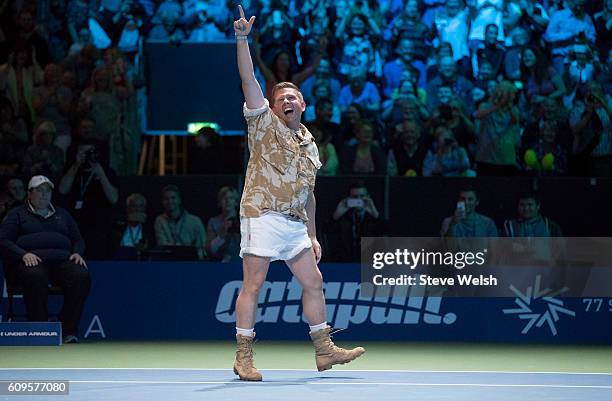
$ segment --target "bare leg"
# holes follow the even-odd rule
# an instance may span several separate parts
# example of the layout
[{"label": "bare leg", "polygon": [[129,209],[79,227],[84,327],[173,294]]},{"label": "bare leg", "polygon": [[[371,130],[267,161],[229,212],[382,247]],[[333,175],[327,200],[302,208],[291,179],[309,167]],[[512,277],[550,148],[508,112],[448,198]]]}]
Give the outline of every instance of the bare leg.
[{"label": "bare leg", "polygon": [[257,308],[259,292],[264,282],[269,268],[270,258],[263,257],[247,254],[243,258],[243,284],[236,303],[236,326],[243,329],[252,329],[255,324],[255,316]]},{"label": "bare leg", "polygon": [[303,289],[302,301],[305,315],[308,321],[309,325],[313,326],[322,323],[326,321],[326,311],[324,294],[322,288],[322,275],[316,263],[312,248],[305,249],[292,259],[286,262],[289,268],[301,285]]}]

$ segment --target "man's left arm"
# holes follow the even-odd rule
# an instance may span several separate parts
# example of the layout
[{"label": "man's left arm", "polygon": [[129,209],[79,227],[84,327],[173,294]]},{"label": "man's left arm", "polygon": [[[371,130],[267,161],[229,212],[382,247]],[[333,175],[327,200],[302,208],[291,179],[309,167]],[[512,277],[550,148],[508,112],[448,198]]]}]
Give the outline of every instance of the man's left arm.
[{"label": "man's left arm", "polygon": [[316,237],[316,223],[315,219],[316,211],[316,200],[313,192],[310,192],[308,198],[306,205],[306,211],[308,219],[307,225],[307,229],[308,235],[312,243],[312,248],[315,255],[316,263],[319,263],[321,259],[322,253],[321,245],[319,243]]}]

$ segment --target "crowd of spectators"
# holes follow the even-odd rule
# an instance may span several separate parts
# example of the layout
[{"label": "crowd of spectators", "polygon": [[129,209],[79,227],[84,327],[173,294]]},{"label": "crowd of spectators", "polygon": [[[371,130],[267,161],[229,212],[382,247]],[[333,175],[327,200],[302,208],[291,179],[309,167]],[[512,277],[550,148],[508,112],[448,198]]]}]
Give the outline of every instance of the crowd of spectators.
[{"label": "crowd of spectators", "polygon": [[460,0],[363,0],[351,1],[305,0],[301,2],[252,2],[247,13],[258,15],[253,53],[263,87],[269,89],[279,81],[290,80],[300,86],[308,106],[304,118],[318,140],[324,175],[357,174],[428,176],[506,176],[538,175],[610,176],[612,172],[612,125],[610,59],[611,1],[476,0],[464,2]]},{"label": "crowd of spectators", "polygon": [[[248,0],[241,3],[249,15],[258,15],[252,49],[258,77],[267,93],[276,82],[289,80],[300,86],[308,106],[304,118],[309,128],[316,132],[324,165],[322,175],[364,174],[464,176],[487,175],[546,175],[611,176],[612,167],[611,113],[612,85],[611,54],[612,2],[604,0],[357,0],[350,2],[339,0]],[[4,0],[0,6],[0,174],[44,174],[57,179],[68,167],[66,161],[79,140],[98,141],[98,149],[108,155],[108,166],[118,175],[135,175],[141,136],[139,121],[145,106],[143,47],[144,40],[162,40],[178,45],[184,41],[231,41],[237,1],[222,0],[28,0],[18,1]]]},{"label": "crowd of spectators", "polygon": [[[267,94],[275,83],[288,80],[300,85],[307,105],[303,120],[316,139],[323,165],[319,175],[473,176],[612,176],[612,61],[610,33],[612,26],[612,1],[558,0],[299,0],[289,2],[252,0],[241,2],[248,15],[258,15],[251,49],[257,76]],[[139,194],[129,195],[125,209],[119,204],[118,176],[135,175],[141,141],[140,122],[145,102],[143,40],[158,40],[171,42],[232,40],[237,1],[203,0],[95,0],[0,0],[0,174],[11,177],[48,176],[79,225],[91,259],[119,256],[122,248],[133,248],[137,257],[154,247],[194,247],[197,259],[234,261],[239,247],[237,208],[239,192],[229,187],[218,193],[220,214],[206,224],[183,208],[179,187],[166,186],[161,197],[164,214],[146,218],[147,199]],[[364,188],[355,188],[355,197],[365,199],[368,207],[353,208],[341,203],[333,218],[340,232],[355,232],[354,222],[382,235],[385,227]],[[190,150],[197,172],[223,173],[224,154],[217,134],[208,132],[198,136]],[[24,183],[15,178],[0,196],[0,217],[25,199]],[[338,240],[350,256],[352,238]]]}]

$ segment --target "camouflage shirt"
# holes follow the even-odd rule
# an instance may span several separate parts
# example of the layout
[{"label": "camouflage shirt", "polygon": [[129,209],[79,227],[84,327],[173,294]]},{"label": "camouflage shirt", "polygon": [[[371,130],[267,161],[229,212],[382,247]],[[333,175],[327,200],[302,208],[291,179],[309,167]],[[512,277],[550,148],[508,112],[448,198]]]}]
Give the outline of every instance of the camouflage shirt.
[{"label": "camouflage shirt", "polygon": [[316,173],[321,166],[317,149],[312,136],[304,125],[300,125],[300,131],[291,130],[270,108],[267,100],[262,108],[251,110],[244,105],[243,111],[248,125],[248,145],[250,153],[245,180],[245,184],[240,206],[240,215],[246,217],[257,217],[268,211],[272,211],[291,216],[306,222],[308,218],[305,208],[309,193],[314,190]]}]

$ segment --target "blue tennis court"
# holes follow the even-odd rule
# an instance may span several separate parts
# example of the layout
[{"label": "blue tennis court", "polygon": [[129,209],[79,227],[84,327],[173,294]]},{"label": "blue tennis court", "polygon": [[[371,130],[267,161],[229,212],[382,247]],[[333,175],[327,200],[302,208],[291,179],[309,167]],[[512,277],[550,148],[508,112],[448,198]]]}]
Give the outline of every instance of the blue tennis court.
[{"label": "blue tennis court", "polygon": [[[612,374],[600,373],[537,372],[429,371],[334,370],[320,373],[310,370],[262,370],[264,381],[259,383],[241,382],[227,369],[43,369],[0,369],[0,380],[69,380],[71,394],[62,396],[19,396],[19,400],[71,400],[78,401],[129,400],[170,401],[213,400],[308,400],[325,398],[331,400],[399,400],[510,401],[524,400],[555,401],[571,400],[612,401]],[[3,396],[3,400],[14,400],[14,396]]]}]

